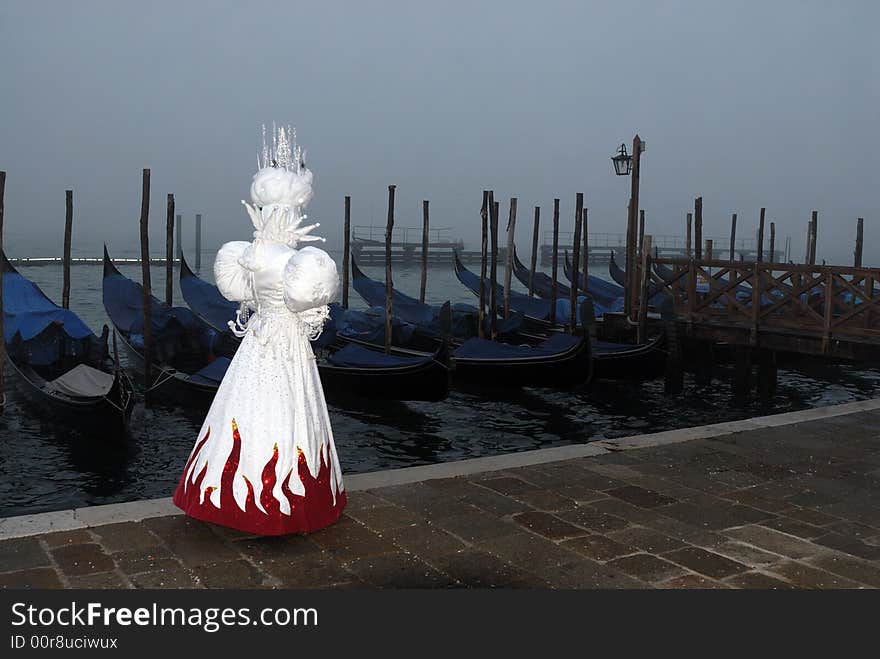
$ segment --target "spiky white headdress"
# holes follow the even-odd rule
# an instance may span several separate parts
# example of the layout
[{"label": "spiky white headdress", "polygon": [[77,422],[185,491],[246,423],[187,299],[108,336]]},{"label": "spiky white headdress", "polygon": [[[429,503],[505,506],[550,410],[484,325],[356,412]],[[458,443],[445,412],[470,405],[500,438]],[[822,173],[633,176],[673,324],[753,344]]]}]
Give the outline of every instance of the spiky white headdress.
[{"label": "spiky white headdress", "polygon": [[296,135],[293,129],[273,124],[271,145],[266,142],[266,129],[264,124],[262,147],[258,160],[258,170],[254,176],[250,191],[252,205],[242,200],[256,230],[254,237],[265,241],[282,242],[294,247],[301,242],[324,241],[320,237],[307,235],[321,225],[317,224],[301,227],[302,222],[308,217],[302,211],[313,196],[312,186],[313,174],[304,164],[304,151],[296,144]]}]

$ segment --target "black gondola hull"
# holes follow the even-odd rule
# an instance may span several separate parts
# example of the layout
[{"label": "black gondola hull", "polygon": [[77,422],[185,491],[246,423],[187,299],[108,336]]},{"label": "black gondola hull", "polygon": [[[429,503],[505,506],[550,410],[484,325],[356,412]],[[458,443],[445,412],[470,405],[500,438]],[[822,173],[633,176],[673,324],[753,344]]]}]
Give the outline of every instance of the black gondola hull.
[{"label": "black gondola hull", "polygon": [[664,374],[666,362],[666,353],[664,349],[664,340],[662,335],[645,344],[639,345],[634,345],[631,349],[605,353],[594,351],[594,380],[645,380],[657,378]]},{"label": "black gondola hull", "polygon": [[589,341],[583,340],[571,350],[555,355],[505,359],[453,358],[454,381],[460,383],[512,387],[542,387],[565,388],[581,385],[590,381],[593,375],[593,363]]},{"label": "black gondola hull", "polygon": [[121,438],[127,435],[131,413],[134,405],[134,398],[130,381],[124,373],[118,373],[113,385],[106,397],[92,397],[77,399],[52,394],[36,383],[32,382],[11,358],[7,360],[11,376],[10,381],[19,397],[31,408],[60,426],[73,427],[87,436],[112,440]]},{"label": "black gondola hull", "polygon": [[[154,363],[151,370],[153,381],[146,389],[146,393],[151,402],[155,402],[207,410],[212,403],[218,387],[190,381],[186,374]],[[143,354],[131,345],[127,337],[117,329],[117,333],[126,358],[128,369],[139,378],[140,383],[144,385],[144,361]]]}]

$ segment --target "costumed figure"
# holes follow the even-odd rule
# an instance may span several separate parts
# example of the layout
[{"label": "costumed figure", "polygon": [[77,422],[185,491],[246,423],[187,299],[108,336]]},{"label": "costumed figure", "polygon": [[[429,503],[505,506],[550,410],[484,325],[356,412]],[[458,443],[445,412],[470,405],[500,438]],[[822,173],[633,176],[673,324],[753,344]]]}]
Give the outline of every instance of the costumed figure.
[{"label": "costumed figure", "polygon": [[229,327],[242,341],[217,392],[183,472],[172,501],[189,516],[255,534],[274,535],[318,530],[337,521],[344,507],[346,496],[319,374],[310,343],[321,331],[340,286],[335,263],[325,251],[299,244],[323,239],[308,234],[320,225],[301,226],[306,216],[302,211],[312,197],[313,173],[306,168],[292,130],[274,127],[271,146],[267,145],[264,127],[262,151],[250,191],[252,205],[242,201],[256,229],[253,242],[240,241],[223,244],[217,255],[214,268],[217,287],[225,297],[242,305]]}]

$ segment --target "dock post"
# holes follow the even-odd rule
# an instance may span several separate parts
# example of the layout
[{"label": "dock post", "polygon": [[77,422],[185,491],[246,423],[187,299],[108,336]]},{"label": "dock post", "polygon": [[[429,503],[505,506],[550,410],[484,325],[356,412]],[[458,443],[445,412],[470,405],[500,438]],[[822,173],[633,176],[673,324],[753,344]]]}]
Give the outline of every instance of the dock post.
[{"label": "dock post", "polygon": [[771,221],[769,225],[770,234],[769,251],[769,259],[770,263],[776,263],[775,254],[775,222]]},{"label": "dock post", "polygon": [[572,273],[569,300],[569,321],[570,333],[575,334],[577,327],[577,312],[578,284],[579,280],[578,273],[580,258],[581,221],[583,212],[583,193],[577,193],[573,236]]},{"label": "dock post", "polygon": [[176,217],[176,234],[177,250],[176,252],[178,260],[182,260],[183,255],[182,238],[182,215],[178,214]]},{"label": "dock post", "polygon": [[537,256],[539,235],[540,215],[540,207],[535,205],[534,213],[534,217],[532,243],[530,266],[528,285],[528,290],[529,296],[534,296],[534,281],[537,264]]},{"label": "dock post", "polygon": [[638,134],[633,138],[632,153],[631,186],[630,204],[628,211],[626,245],[626,265],[627,291],[625,295],[626,317],[632,322],[636,311],[635,304],[638,283],[636,262],[638,257],[637,248],[639,205],[640,167],[640,158],[642,150],[642,142]]},{"label": "dock post", "polygon": [[73,213],[73,190],[65,190],[66,204],[66,209],[63,252],[63,278],[62,301],[62,306],[65,310],[70,308],[70,285],[71,245]]},{"label": "dock post", "polygon": [[776,351],[765,349],[758,350],[757,388],[758,398],[763,403],[770,403],[775,395],[777,386],[777,374]]},{"label": "dock post", "polygon": [[423,200],[423,216],[421,266],[420,292],[419,299],[421,303],[425,303],[428,262],[429,238],[429,200]]},{"label": "dock post", "polygon": [[702,240],[702,208],[703,202],[702,197],[696,197],[694,204],[694,234],[695,238],[694,242],[695,252],[695,257],[697,261],[702,261],[702,248],[703,244]]},{"label": "dock post", "polygon": [[649,288],[651,267],[652,235],[645,235],[642,243],[641,264],[641,274],[638,314],[637,343],[647,343],[647,320],[649,300]]},{"label": "dock post", "polygon": [[149,406],[149,390],[152,383],[152,312],[150,260],[148,226],[150,194],[150,169],[144,168],[142,175],[142,199],[140,221],[140,239],[142,274],[143,308],[144,378],[145,389],[144,393],[145,405]]},{"label": "dock post", "polygon": [[810,230],[810,244],[809,264],[814,266],[816,262],[817,246],[818,222],[818,211],[814,210],[811,215]]},{"label": "dock post", "polygon": [[390,353],[393,326],[392,322],[393,300],[392,261],[392,237],[394,221],[394,213],[395,185],[388,185],[388,211],[385,238],[385,340],[385,354]]},{"label": "dock post", "polygon": [[733,387],[733,394],[734,400],[738,403],[742,403],[746,401],[752,388],[752,378],[751,347],[743,345],[739,345],[734,347],[735,355],[735,365]]},{"label": "dock post", "polygon": [[350,241],[351,237],[350,224],[350,208],[351,196],[344,196],[344,203],[343,252],[342,294],[341,307],[347,310],[349,302],[349,282],[351,269],[350,266]]},{"label": "dock post", "polygon": [[559,221],[559,206],[560,200],[555,197],[554,202],[552,240],[552,280],[549,316],[550,323],[556,323],[556,305],[558,294],[558,255]]},{"label": "dock post", "polygon": [[510,309],[510,299],[512,279],[513,263],[513,256],[515,244],[515,232],[517,205],[517,198],[513,196],[510,200],[509,218],[507,228],[506,256],[504,290],[504,315],[505,319],[509,317]]},{"label": "dock post", "polygon": [[637,248],[637,252],[641,259],[642,248],[645,232],[645,211],[640,209],[639,214],[639,228]]},{"label": "dock post", "polygon": [[688,259],[692,258],[692,233],[693,215],[690,211],[686,215],[686,241],[685,245],[686,257]]},{"label": "dock post", "polygon": [[735,245],[736,235],[737,213],[733,213],[731,220],[730,242],[729,249],[729,261],[733,262],[735,259]]},{"label": "dock post", "polygon": [[[6,173],[5,171],[0,170],[0,254],[3,254],[3,236],[4,204]],[[6,400],[4,387],[3,376],[6,355],[5,340],[0,340],[0,412],[5,406]],[[0,268],[0,337],[4,337],[3,290],[2,282],[3,274],[3,268]]]},{"label": "dock post", "polygon": [[713,239],[705,239],[705,260],[709,261],[713,260]]},{"label": "dock post", "polygon": [[760,212],[759,223],[757,235],[757,255],[756,259],[759,263],[763,261],[763,245],[765,221],[765,208],[761,206]]},{"label": "dock post", "polygon": [[490,266],[490,292],[489,296],[490,314],[490,338],[494,341],[497,335],[497,324],[498,308],[497,291],[498,287],[497,278],[498,254],[498,222],[499,216],[500,202],[494,200],[494,191],[490,191],[489,195],[490,207],[490,239],[491,243]]},{"label": "dock post", "polygon": [[582,250],[582,261],[581,276],[582,284],[581,288],[586,294],[588,287],[589,259],[588,217],[588,209],[584,207],[582,215],[582,219],[581,223],[582,227],[582,237],[583,241]]},{"label": "dock post", "polygon": [[856,243],[854,253],[854,267],[862,267],[863,247],[863,237],[864,219],[860,217],[857,220]]},{"label": "dock post", "polygon": [[173,239],[175,204],[174,195],[169,193],[167,197],[166,229],[165,252],[165,301],[168,306],[172,306],[173,298]]},{"label": "dock post", "polygon": [[201,273],[201,255],[202,253],[201,244],[202,214],[196,214],[195,219],[195,268],[197,273]]},{"label": "dock post", "polygon": [[488,225],[489,201],[489,194],[488,190],[484,190],[481,211],[481,258],[478,317],[478,334],[479,338],[485,338],[485,331],[484,327],[485,321],[486,294],[485,287],[487,273]]}]

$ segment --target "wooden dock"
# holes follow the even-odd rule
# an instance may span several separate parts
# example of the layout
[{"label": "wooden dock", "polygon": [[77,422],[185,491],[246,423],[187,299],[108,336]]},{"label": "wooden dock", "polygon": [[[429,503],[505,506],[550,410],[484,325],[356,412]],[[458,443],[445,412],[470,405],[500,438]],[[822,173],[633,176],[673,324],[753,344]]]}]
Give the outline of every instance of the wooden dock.
[{"label": "wooden dock", "polygon": [[654,263],[672,271],[663,278],[655,270],[650,273],[651,282],[662,287],[671,294],[675,318],[681,324],[686,335],[701,339],[738,345],[836,358],[862,360],[880,359],[880,269],[874,268],[762,262],[738,262],[673,258],[657,258]]}]

